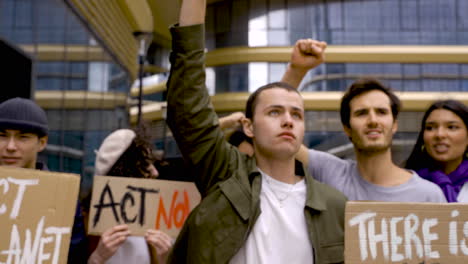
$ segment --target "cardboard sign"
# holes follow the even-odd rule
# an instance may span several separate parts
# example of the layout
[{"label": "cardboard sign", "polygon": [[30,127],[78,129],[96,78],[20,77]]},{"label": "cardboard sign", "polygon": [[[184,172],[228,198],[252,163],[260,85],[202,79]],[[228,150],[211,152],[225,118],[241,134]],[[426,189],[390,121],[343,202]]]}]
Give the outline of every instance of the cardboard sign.
[{"label": "cardboard sign", "polygon": [[27,169],[0,167],[0,263],[66,263],[67,259],[78,196],[79,184],[80,180],[79,175],[71,174],[57,173]]},{"label": "cardboard sign", "polygon": [[88,233],[96,235],[101,234],[111,227],[121,224],[127,224],[133,236],[144,236],[147,229],[157,229],[165,232],[169,235],[175,238],[178,234],[186,219],[192,209],[199,204],[201,197],[194,183],[149,179],[122,177],[100,176],[95,176],[94,180],[91,207],[90,206],[89,229]]},{"label": "cardboard sign", "polygon": [[431,203],[400,203],[378,202],[348,202],[346,206],[345,227],[345,260],[346,264],[357,263],[434,263],[446,264],[468,263],[468,204],[456,203],[445,204]]}]

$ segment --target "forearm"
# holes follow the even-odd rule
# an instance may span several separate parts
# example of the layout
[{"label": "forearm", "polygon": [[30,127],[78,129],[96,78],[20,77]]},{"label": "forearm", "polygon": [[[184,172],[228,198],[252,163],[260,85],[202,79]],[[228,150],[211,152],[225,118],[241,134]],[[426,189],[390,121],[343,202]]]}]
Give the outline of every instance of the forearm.
[{"label": "forearm", "polygon": [[100,257],[96,252],[97,251],[94,251],[89,258],[87,263],[90,264],[102,264],[106,261]]},{"label": "forearm", "polygon": [[211,108],[210,99],[205,86],[204,56],[204,28],[201,26],[189,26],[185,27],[177,27],[171,28],[172,37],[171,70],[167,85],[167,90],[168,94],[167,99],[167,122],[177,142],[181,147],[180,149],[183,155],[188,157],[195,151],[193,144],[196,144],[197,135],[202,136],[207,129],[216,125],[217,121],[214,113]]},{"label": "forearm", "polygon": [[171,56],[171,71],[167,86],[168,95],[167,122],[185,160],[190,167],[195,178],[195,183],[203,197],[210,187],[229,175],[227,161],[230,155],[228,145],[225,140],[218,124],[218,119],[211,103],[205,83],[204,52],[204,30],[202,24],[184,27],[175,27],[171,29],[173,43]]},{"label": "forearm", "polygon": [[309,159],[309,152],[307,147],[303,144],[300,147],[300,148],[296,155],[296,160],[300,161],[305,167],[308,167]]},{"label": "forearm", "polygon": [[[172,51],[170,57],[171,66],[170,75],[167,83],[168,99],[168,123],[176,137],[187,129],[194,129],[197,125],[190,120],[199,115],[199,109],[205,108],[209,108],[209,97],[205,85],[205,53],[204,55],[205,30],[204,26],[196,26],[204,23],[206,6],[206,0],[183,0],[179,16],[179,26],[171,27],[172,43]],[[182,141],[185,135],[180,135]]]},{"label": "forearm", "polygon": [[219,124],[221,128],[221,129],[225,130],[226,129],[236,129],[236,128],[241,126],[241,122],[243,118],[245,118],[244,114],[241,112],[235,112],[231,114],[230,115],[219,118]]},{"label": "forearm", "polygon": [[187,26],[199,24],[203,24],[205,19],[206,7],[206,0],[183,0],[180,12],[179,19],[179,25],[182,26]]},{"label": "forearm", "polygon": [[293,47],[291,54],[290,62],[286,71],[283,76],[282,81],[291,85],[296,88],[298,88],[302,80],[306,74],[309,70],[314,68],[321,64],[324,60],[324,51],[327,45],[326,42],[319,41],[310,39],[299,39]]},{"label": "forearm", "polygon": [[299,86],[304,77],[308,71],[308,69],[295,67],[290,64],[288,64],[287,69],[282,78],[281,81],[286,83],[292,86],[297,89]]}]

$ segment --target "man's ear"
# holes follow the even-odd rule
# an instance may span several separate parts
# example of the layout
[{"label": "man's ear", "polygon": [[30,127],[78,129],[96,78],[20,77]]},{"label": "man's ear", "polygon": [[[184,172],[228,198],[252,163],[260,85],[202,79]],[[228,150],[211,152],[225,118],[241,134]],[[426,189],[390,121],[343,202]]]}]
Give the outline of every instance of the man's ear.
[{"label": "man's ear", "polygon": [[393,123],[392,129],[392,133],[393,135],[397,132],[398,128],[398,121],[395,120]]},{"label": "man's ear", "polygon": [[244,132],[249,138],[253,138],[254,133],[253,132],[253,125],[251,119],[247,118],[243,118],[242,121],[243,130]]},{"label": "man's ear", "polygon": [[352,132],[351,134],[351,128],[345,125],[343,125],[343,129],[348,138],[352,138],[351,137]]},{"label": "man's ear", "polygon": [[46,136],[41,137],[38,139],[39,149],[38,147],[38,152],[40,152],[44,150],[47,144],[48,138],[47,134]]}]

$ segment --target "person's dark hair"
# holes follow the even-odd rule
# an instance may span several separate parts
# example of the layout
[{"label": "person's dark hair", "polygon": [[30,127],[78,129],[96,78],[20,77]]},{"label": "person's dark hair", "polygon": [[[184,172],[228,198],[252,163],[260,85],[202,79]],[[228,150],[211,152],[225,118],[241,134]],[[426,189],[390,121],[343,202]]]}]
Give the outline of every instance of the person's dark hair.
[{"label": "person's dark hair", "polygon": [[235,130],[230,136],[228,140],[229,143],[236,147],[238,147],[241,143],[245,141],[252,145],[253,145],[252,138],[249,137],[244,133],[242,129],[237,129],[239,130]]},{"label": "person's dark hair", "polygon": [[356,97],[370,91],[376,90],[380,91],[384,93],[389,97],[392,115],[395,122],[401,107],[401,103],[399,99],[389,87],[387,87],[377,80],[372,78],[364,78],[356,81],[350,86],[343,96],[341,102],[340,111],[340,115],[342,124],[346,127],[350,127],[350,113],[351,109],[350,104],[351,100]]},{"label": "person's dark hair", "polygon": [[132,143],[116,162],[109,171],[106,175],[118,176],[122,176],[140,178],[144,178],[148,177],[148,172],[147,168],[157,160],[154,156],[152,151],[153,149],[150,139],[146,132],[146,127],[140,127],[135,130],[136,136]]},{"label": "person's dark hair", "polygon": [[[426,168],[434,169],[437,164],[429,155],[423,148],[424,142],[424,136],[425,126],[427,119],[431,113],[435,110],[440,109],[444,109],[452,112],[462,119],[464,123],[466,128],[468,129],[468,107],[461,102],[454,100],[440,100],[433,103],[426,111],[424,115],[422,120],[419,134],[415,145],[409,157],[406,162],[405,167],[408,169],[417,170],[421,169]],[[466,149],[463,157],[466,159],[467,151]]]},{"label": "person's dark hair", "polygon": [[254,111],[255,113],[255,108],[258,102],[258,98],[261,93],[266,90],[274,88],[280,88],[284,89],[288,91],[293,91],[299,94],[300,96],[300,93],[292,86],[286,83],[282,82],[275,82],[259,87],[255,92],[250,95],[247,101],[246,106],[245,116],[251,120],[253,121]]},{"label": "person's dark hair", "polygon": [[[133,130],[135,132],[135,136],[130,144],[117,160],[111,168],[107,172],[106,165],[101,166],[102,174],[100,175],[105,175],[126,177],[145,178],[149,176],[149,172],[147,168],[156,161],[159,162],[153,155],[153,148],[151,143],[149,134],[147,132],[147,126],[144,124]],[[84,195],[82,200],[82,204],[85,211],[89,212],[89,208],[91,200],[91,194],[92,192],[89,188]],[[104,159],[103,163],[113,162],[111,158],[107,155],[103,155],[109,159]],[[111,151],[117,151],[114,146]],[[121,132],[128,129],[120,129]],[[113,141],[111,145],[116,144]],[[114,133],[119,131],[118,129]],[[125,135],[129,135],[126,132]],[[97,164],[100,161],[96,161]]]}]

